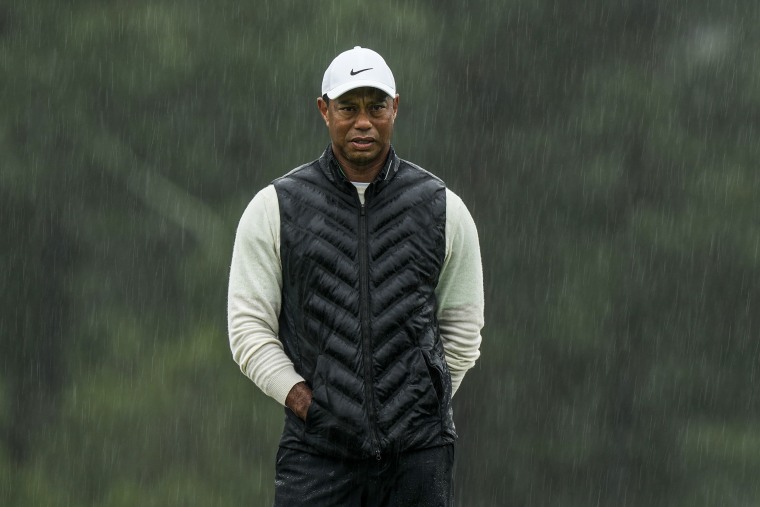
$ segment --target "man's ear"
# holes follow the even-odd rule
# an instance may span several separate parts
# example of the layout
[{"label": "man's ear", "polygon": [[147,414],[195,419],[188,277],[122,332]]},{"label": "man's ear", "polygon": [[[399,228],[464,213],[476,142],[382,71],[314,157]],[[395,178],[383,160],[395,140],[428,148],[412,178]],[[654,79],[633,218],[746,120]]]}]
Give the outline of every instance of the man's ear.
[{"label": "man's ear", "polygon": [[398,110],[399,100],[399,96],[397,93],[396,95],[393,99],[393,119],[395,120]]},{"label": "man's ear", "polygon": [[321,115],[326,125],[329,126],[328,111],[328,105],[321,96],[317,98],[317,105]]}]

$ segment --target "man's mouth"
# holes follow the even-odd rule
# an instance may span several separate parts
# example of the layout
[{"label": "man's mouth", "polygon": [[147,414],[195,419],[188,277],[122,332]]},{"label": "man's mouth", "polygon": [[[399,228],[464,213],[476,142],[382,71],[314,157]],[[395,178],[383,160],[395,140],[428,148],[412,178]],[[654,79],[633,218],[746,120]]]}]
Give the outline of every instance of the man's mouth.
[{"label": "man's mouth", "polygon": [[370,137],[356,137],[351,140],[351,143],[357,148],[366,148],[370,146],[374,143],[374,139]]}]

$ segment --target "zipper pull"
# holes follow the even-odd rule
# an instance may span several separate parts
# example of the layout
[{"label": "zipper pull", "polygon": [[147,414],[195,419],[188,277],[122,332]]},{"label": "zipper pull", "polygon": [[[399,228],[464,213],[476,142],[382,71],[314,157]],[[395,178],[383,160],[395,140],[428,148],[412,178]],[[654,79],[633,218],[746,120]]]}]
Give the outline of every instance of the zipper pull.
[{"label": "zipper pull", "polygon": [[381,460],[381,453],[380,449],[376,449],[375,454],[376,460],[379,461]]}]

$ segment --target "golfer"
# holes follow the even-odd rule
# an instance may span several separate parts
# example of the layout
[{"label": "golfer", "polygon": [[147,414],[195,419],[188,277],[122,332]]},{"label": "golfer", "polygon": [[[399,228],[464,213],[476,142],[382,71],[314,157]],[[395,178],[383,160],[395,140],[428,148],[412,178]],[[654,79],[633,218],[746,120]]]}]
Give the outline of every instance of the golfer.
[{"label": "golfer", "polygon": [[456,435],[452,414],[452,398],[466,373],[479,357],[484,303],[481,260],[476,227],[465,205],[438,177],[397,155],[390,142],[400,105],[393,74],[383,58],[371,49],[356,47],[338,55],[326,69],[317,106],[331,141],[319,158],[296,168],[258,192],[242,215],[235,238],[228,292],[229,339],[233,356],[243,372],[264,392],[286,408],[284,426],[276,459],[275,506],[453,506],[452,480]]}]

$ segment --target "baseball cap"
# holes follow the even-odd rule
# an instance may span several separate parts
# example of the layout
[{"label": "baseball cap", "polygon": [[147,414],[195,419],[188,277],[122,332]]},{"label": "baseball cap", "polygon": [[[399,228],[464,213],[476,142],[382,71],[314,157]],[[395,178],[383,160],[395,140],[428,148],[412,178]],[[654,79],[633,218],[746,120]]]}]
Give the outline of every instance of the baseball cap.
[{"label": "baseball cap", "polygon": [[363,87],[372,87],[382,90],[392,97],[396,95],[395,81],[392,72],[382,57],[373,50],[357,46],[352,49],[343,52],[334,59],[325,71],[322,84],[322,94],[334,99],[353,89]]}]

